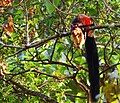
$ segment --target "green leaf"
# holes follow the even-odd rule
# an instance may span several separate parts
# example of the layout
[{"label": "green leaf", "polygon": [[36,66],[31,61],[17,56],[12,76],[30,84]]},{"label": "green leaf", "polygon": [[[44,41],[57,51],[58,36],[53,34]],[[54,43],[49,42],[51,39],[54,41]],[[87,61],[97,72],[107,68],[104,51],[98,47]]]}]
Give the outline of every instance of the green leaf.
[{"label": "green leaf", "polygon": [[89,11],[91,15],[97,15],[97,12],[95,8],[89,8]]},{"label": "green leaf", "polygon": [[61,0],[54,0],[54,5],[57,6],[59,5]]},{"label": "green leaf", "polygon": [[48,13],[50,14],[54,12],[55,11],[55,7],[53,5],[49,0],[45,0],[45,3],[44,3],[46,7]]},{"label": "green leaf", "polygon": [[80,91],[79,86],[75,83],[76,82],[71,80],[68,82],[69,83],[65,85],[67,86],[73,91],[68,91],[71,92],[72,94],[76,94]]},{"label": "green leaf", "polygon": [[30,102],[26,99],[24,99],[22,103],[28,103]]},{"label": "green leaf", "polygon": [[0,91],[0,99],[2,99],[3,95]]}]

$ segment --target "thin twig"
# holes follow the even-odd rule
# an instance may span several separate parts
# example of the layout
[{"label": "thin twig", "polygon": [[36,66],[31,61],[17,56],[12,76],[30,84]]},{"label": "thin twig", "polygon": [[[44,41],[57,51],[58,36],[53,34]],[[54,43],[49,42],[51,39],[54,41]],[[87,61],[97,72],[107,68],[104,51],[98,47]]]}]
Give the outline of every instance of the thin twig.
[{"label": "thin twig", "polygon": [[116,63],[118,64],[115,64],[111,66],[110,66],[106,69],[99,73],[99,75],[100,75],[111,69],[112,69],[118,65],[120,65],[120,63]]},{"label": "thin twig", "polygon": [[28,15],[27,4],[25,9],[27,10],[25,10],[26,16],[26,45],[29,45],[30,41],[29,33],[28,28],[29,28],[28,19]]},{"label": "thin twig", "polygon": [[76,66],[65,63],[61,62],[54,61],[44,60],[21,60],[23,61],[27,61],[30,62],[28,61],[36,62],[40,64],[48,65],[51,64],[55,64],[64,66],[74,68],[76,68]]},{"label": "thin twig", "polygon": [[57,45],[58,37],[55,41],[54,45],[53,46],[52,52],[50,58],[50,60],[51,62],[55,51],[56,43]]},{"label": "thin twig", "polygon": [[115,11],[109,6],[105,0],[103,0],[103,2],[106,8],[113,12]]},{"label": "thin twig", "polygon": [[5,44],[4,42],[0,40],[0,44],[4,47],[16,48],[21,49],[23,48],[19,46],[18,46]]},{"label": "thin twig", "polygon": [[111,40],[111,38],[110,38],[104,47],[104,60],[106,65],[109,66],[106,55],[107,46],[108,46]]}]

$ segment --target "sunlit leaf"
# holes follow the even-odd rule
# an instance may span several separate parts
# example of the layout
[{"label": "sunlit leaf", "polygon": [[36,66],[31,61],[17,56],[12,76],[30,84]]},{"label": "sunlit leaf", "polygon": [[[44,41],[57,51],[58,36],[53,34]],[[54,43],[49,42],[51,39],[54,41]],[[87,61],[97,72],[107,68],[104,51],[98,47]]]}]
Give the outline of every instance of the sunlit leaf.
[{"label": "sunlit leaf", "polygon": [[51,0],[45,0],[45,5],[48,13],[50,14],[54,12],[55,11],[55,7],[53,5],[50,1]]},{"label": "sunlit leaf", "polygon": [[54,0],[55,7],[56,6],[58,6],[60,4],[61,0]]}]

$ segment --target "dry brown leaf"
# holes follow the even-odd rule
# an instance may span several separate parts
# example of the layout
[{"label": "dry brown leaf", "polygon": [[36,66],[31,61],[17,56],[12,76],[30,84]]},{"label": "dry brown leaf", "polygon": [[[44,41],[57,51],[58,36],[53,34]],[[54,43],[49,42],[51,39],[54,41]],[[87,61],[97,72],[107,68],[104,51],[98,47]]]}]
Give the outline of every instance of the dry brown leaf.
[{"label": "dry brown leaf", "polygon": [[35,11],[34,7],[32,7],[28,9],[28,13],[31,18],[33,15],[34,15]]},{"label": "dry brown leaf", "polygon": [[14,0],[1,0],[0,3],[0,5],[1,7],[12,6],[12,1]]},{"label": "dry brown leaf", "polygon": [[8,18],[8,19],[7,23],[4,23],[3,26],[3,30],[6,34],[7,37],[11,37],[11,33],[14,32],[14,26],[13,17],[10,15]]}]

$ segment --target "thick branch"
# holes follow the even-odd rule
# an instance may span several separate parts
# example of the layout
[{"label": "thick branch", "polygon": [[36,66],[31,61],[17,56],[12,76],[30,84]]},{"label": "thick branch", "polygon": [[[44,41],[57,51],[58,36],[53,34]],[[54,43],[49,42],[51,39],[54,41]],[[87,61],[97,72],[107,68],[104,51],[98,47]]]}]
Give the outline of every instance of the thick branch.
[{"label": "thick branch", "polygon": [[[26,88],[22,85],[12,80],[8,81],[17,87],[19,92],[29,95],[34,96],[38,96],[44,101],[48,103],[57,103],[57,101],[39,92],[30,90]],[[21,88],[21,92],[20,90]]]},{"label": "thick branch", "polygon": [[[23,47],[21,48],[23,49],[21,49],[12,55],[8,56],[10,57],[20,53],[21,52],[26,50],[30,48],[37,47],[39,47],[43,45],[49,41],[54,39],[57,38],[65,37],[71,35],[71,33],[69,32],[62,32],[64,33],[59,34],[61,33],[58,33],[45,39],[32,43],[30,43],[30,45]],[[105,25],[101,26],[103,25],[99,26],[100,25],[96,26],[91,26],[89,29],[93,30],[96,29],[111,28],[116,28],[116,27],[120,28],[120,24],[108,24],[110,25]],[[83,26],[79,26],[85,28],[91,25],[86,25],[88,26],[84,25]]]},{"label": "thick branch", "polygon": [[[54,35],[45,39],[38,42],[30,45],[31,46],[27,46],[27,48],[28,48],[44,45],[42,44],[46,43],[51,40],[56,38],[68,36],[72,33],[69,32],[65,32],[61,34],[62,35],[58,34]],[[109,28],[113,28],[120,27],[120,24],[110,24],[112,25],[108,25],[98,26],[100,25],[96,26],[91,26],[90,28],[91,30],[98,29]],[[88,26],[84,25],[85,26],[79,26],[85,28],[89,26],[88,24]]]},{"label": "thick branch", "polygon": [[[68,36],[72,33],[68,32],[65,32],[61,34],[59,34],[59,33],[50,37],[47,38],[35,43],[33,43],[30,45],[25,47],[26,49],[34,47],[38,47],[39,45],[39,47],[51,40],[57,38]],[[112,25],[108,25],[98,26],[100,25],[96,26],[91,26],[90,28],[91,30],[98,29],[109,28],[113,28],[120,27],[120,24],[110,24]],[[88,24],[88,26],[84,25],[85,26],[79,26],[85,28],[89,26]]]}]

